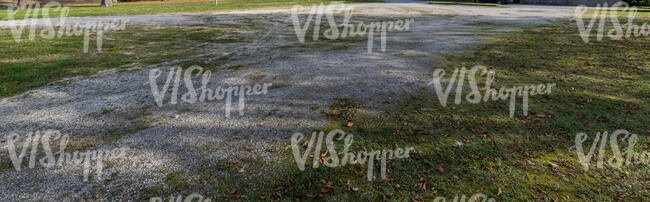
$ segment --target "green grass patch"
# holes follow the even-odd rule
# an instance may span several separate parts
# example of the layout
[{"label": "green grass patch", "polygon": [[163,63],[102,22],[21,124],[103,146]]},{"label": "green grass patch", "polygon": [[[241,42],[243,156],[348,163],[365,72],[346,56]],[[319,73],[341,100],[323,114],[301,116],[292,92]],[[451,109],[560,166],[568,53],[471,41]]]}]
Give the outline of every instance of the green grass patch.
[{"label": "green grass patch", "polygon": [[[181,60],[183,66],[200,65],[209,68],[215,68],[226,62],[226,57],[207,62],[192,57],[204,53],[202,48],[193,48],[194,45],[204,43],[224,43],[217,38],[224,35],[237,36],[235,28],[204,28],[200,29],[184,27],[167,27],[155,29],[127,27],[126,30],[108,33],[105,38],[111,38],[116,40],[103,39],[102,53],[97,52],[95,36],[90,36],[89,53],[83,53],[83,36],[66,36],[50,40],[37,37],[29,41],[28,31],[23,31],[20,43],[15,41],[10,30],[0,30],[0,61],[0,97],[15,95],[63,78],[81,75],[90,75],[102,70],[129,67],[133,64],[141,65],[158,64],[166,61]],[[244,42],[243,38],[233,37],[232,40]]]},{"label": "green grass patch", "polygon": [[231,70],[237,70],[241,68],[242,67],[244,66],[240,64],[237,65],[233,65],[226,68],[226,69]]},{"label": "green grass patch", "polygon": [[[153,14],[164,13],[181,13],[204,12],[225,10],[242,9],[249,9],[256,8],[301,5],[308,5],[317,4],[323,2],[328,3],[334,1],[320,0],[303,1],[301,0],[229,0],[225,1],[220,1],[217,7],[214,2],[190,2],[168,3],[126,4],[117,4],[112,7],[107,8],[103,7],[99,7],[99,3],[95,6],[71,6],[67,17],[94,16],[123,15]],[[39,18],[43,17],[44,10],[46,10],[50,17],[57,17],[61,16],[61,10],[55,10],[56,6],[51,8],[46,8],[32,9],[32,11],[23,10],[15,12],[14,19],[23,19],[27,13],[31,13],[30,16]],[[8,20],[8,10],[0,10],[0,20]],[[349,1],[352,2],[361,2],[359,1]]]},{"label": "green grass patch", "polygon": [[[508,115],[508,102],[492,101],[470,104],[441,106],[432,89],[417,92],[404,102],[396,104],[378,116],[361,114],[363,104],[353,99],[337,99],[330,109],[325,110],[333,123],[324,130],[343,129],[355,135],[352,151],[413,146],[422,152],[407,158],[388,162],[390,180],[379,180],[378,165],[375,169],[376,180],[367,181],[364,166],[350,165],[334,168],[306,168],[305,172],[294,168],[280,180],[281,187],[288,190],[276,198],[328,199],[421,200],[431,200],[438,196],[453,198],[457,195],[471,196],[476,193],[483,193],[500,201],[533,201],[642,200],[649,195],[647,177],[650,172],[647,164],[625,166],[620,169],[609,167],[597,168],[594,159],[588,171],[582,169],[573,146],[576,133],[585,132],[591,136],[584,146],[589,147],[596,132],[625,129],[640,136],[633,151],[640,153],[649,149],[650,116],[650,65],[647,60],[650,38],[630,38],[617,41],[607,39],[589,44],[583,43],[574,25],[568,22],[526,28],[519,32],[504,34],[466,54],[444,56],[450,66],[444,67],[450,73],[455,68],[485,65],[496,72],[495,88],[544,83],[557,83],[553,94],[530,97],[529,116],[522,116],[519,102],[515,118]],[[618,142],[621,149],[628,145],[623,142]],[[456,141],[463,142],[463,146],[455,146]],[[607,148],[606,159],[612,149]]]},{"label": "green grass patch", "polygon": [[646,7],[638,7],[635,13],[634,11],[630,9],[618,8],[611,8],[596,10],[598,9],[592,9],[588,10],[583,14],[586,15],[593,15],[597,13],[601,14],[602,15],[609,15],[607,16],[617,15],[622,17],[626,17],[630,15],[632,15],[636,17],[639,17],[650,18],[650,8]]},{"label": "green grass patch", "polygon": [[13,163],[12,165],[12,161],[7,159],[8,160],[1,160],[0,163],[0,173],[4,172],[6,170],[14,168]]}]

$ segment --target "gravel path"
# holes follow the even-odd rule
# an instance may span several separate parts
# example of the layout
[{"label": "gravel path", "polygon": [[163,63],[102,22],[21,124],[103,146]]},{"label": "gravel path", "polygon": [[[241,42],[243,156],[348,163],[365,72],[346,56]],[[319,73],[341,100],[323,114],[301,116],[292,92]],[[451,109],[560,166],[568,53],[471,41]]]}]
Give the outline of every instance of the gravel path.
[{"label": "gravel path", "polygon": [[[279,8],[192,14],[171,14],[68,18],[67,23],[99,21],[114,19],[129,19],[130,25],[145,26],[218,26],[230,23],[251,22],[261,25],[258,33],[251,36],[257,42],[246,48],[248,54],[237,55],[235,63],[244,64],[239,70],[211,75],[212,87],[237,84],[273,83],[267,94],[248,96],[243,117],[235,109],[229,118],[225,117],[223,100],[202,103],[156,106],[148,82],[150,68],[163,68],[165,77],[167,69],[164,65],[140,66],[121,71],[107,71],[91,76],[71,78],[15,96],[0,100],[0,133],[2,137],[2,160],[8,159],[6,141],[8,134],[14,132],[22,134],[38,130],[56,129],[70,135],[72,140],[99,138],[115,130],[129,131],[116,141],[95,146],[91,149],[129,148],[126,158],[119,159],[104,168],[104,178],[111,181],[82,180],[82,170],[77,166],[66,166],[49,169],[38,167],[17,171],[12,168],[0,173],[0,201],[29,200],[67,200],[78,197],[118,200],[133,200],[139,190],[158,184],[170,172],[213,167],[231,159],[242,159],[253,156],[261,165],[248,165],[246,174],[248,178],[281,173],[287,164],[279,162],[281,152],[268,152],[284,150],[292,133],[323,127],[328,123],[320,110],[328,108],[335,98],[356,98],[363,101],[368,112],[379,112],[387,106],[402,100],[428,82],[427,74],[440,63],[434,55],[449,53],[460,53],[480,43],[482,34],[516,30],[518,25],[548,23],[555,18],[569,18],[573,7],[518,6],[499,8],[429,5],[405,1],[402,3],[356,4],[352,19],[368,22],[414,18],[409,31],[388,33],[386,52],[378,51],[379,42],[375,40],[375,49],[371,55],[366,52],[366,42],[347,43],[345,49],[301,47],[294,34],[288,8]],[[237,54],[241,47],[213,47],[213,56]],[[487,30],[471,24],[476,22],[514,23]],[[117,195],[94,195],[99,188],[105,193],[120,190]],[[142,123],[146,123],[147,128],[135,130]],[[10,22],[2,21],[0,27],[7,27]],[[267,76],[259,79],[260,72]],[[201,84],[195,79],[195,87]],[[119,173],[119,178],[110,175]]]}]

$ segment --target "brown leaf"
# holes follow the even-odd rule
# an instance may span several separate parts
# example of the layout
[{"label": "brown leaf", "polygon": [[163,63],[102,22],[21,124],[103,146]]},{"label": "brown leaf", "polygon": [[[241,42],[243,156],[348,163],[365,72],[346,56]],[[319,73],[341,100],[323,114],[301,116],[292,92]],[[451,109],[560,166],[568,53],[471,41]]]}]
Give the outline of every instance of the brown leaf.
[{"label": "brown leaf", "polygon": [[333,182],[328,182],[326,186],[326,188],[331,189],[335,188],[333,186]]},{"label": "brown leaf", "polygon": [[241,167],[238,171],[238,173],[242,173],[246,170],[244,170],[245,166]]},{"label": "brown leaf", "polygon": [[529,160],[527,160],[527,163],[533,166],[537,165]]},{"label": "brown leaf", "polygon": [[353,186],[352,191],[356,192],[360,189],[358,187],[354,187]]},{"label": "brown leaf", "polygon": [[440,173],[444,173],[444,169],[439,165],[438,164],[437,169]]},{"label": "brown leaf", "polygon": [[327,193],[331,191],[330,189],[326,188],[322,188],[321,191],[321,193]]},{"label": "brown leaf", "polygon": [[348,122],[347,125],[348,127],[352,127],[354,124],[352,122]]},{"label": "brown leaf", "polygon": [[498,189],[498,194],[496,195],[500,196],[502,193],[502,191],[500,187]]},{"label": "brown leaf", "polygon": [[543,190],[538,188],[538,190],[542,193],[546,195],[549,193]]},{"label": "brown leaf", "polygon": [[240,188],[235,188],[237,189],[232,190],[229,192],[227,193],[230,195],[234,195],[238,190],[239,192]]},{"label": "brown leaf", "polygon": [[559,168],[559,166],[558,165],[551,162],[549,162],[549,165],[554,168]]}]

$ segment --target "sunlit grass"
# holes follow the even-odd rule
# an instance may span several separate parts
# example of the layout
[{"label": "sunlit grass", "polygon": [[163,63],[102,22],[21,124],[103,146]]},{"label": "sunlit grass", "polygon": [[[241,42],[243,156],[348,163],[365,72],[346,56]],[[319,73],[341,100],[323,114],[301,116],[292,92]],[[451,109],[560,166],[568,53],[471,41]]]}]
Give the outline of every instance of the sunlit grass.
[{"label": "sunlit grass", "polygon": [[[593,137],[597,131],[610,131],[625,129],[640,136],[634,151],[648,150],[650,126],[646,125],[650,120],[650,78],[645,55],[649,54],[650,38],[629,38],[618,41],[606,39],[588,44],[583,43],[573,23],[561,22],[557,24],[526,28],[519,32],[505,34],[491,42],[461,55],[448,55],[444,58],[453,65],[442,67],[450,71],[455,68],[483,65],[498,72],[494,88],[554,82],[558,85],[551,94],[530,97],[529,116],[522,116],[520,104],[515,117],[508,116],[508,102],[490,101],[477,104],[464,103],[442,107],[431,89],[415,92],[405,103],[398,103],[378,116],[361,115],[350,118],[336,117],[327,129],[338,128],[354,134],[354,149],[361,150],[414,146],[423,152],[406,159],[391,161],[388,166],[391,180],[366,181],[365,168],[359,165],[352,165],[341,168],[295,170],[282,179],[282,186],[291,188],[281,197],[314,198],[328,198],[353,197],[398,200],[431,200],[438,196],[452,198],[456,195],[482,193],[501,201],[516,201],[535,200],[544,201],[621,200],[643,200],[648,194],[646,178],[650,171],[647,165],[624,166],[621,170],[612,167],[596,168],[594,160],[589,171],[583,170],[573,146],[575,133],[584,132]],[[364,107],[344,105],[338,102],[331,107],[339,110]],[[334,189],[327,193],[319,193],[331,181]],[[456,141],[462,142],[464,146],[453,146]],[[345,126],[352,121],[353,127]]]},{"label": "sunlit grass", "polygon": [[[89,16],[122,15],[149,14],[166,13],[193,12],[201,12],[225,10],[258,8],[265,7],[303,5],[308,5],[317,4],[323,2],[334,2],[327,0],[225,0],[219,2],[218,7],[214,1],[202,2],[173,2],[145,3],[139,4],[133,3],[117,4],[109,8],[99,7],[99,2],[96,6],[92,5],[84,5],[70,6],[68,17]],[[51,17],[59,17],[61,14],[61,10],[58,10],[54,7],[48,9],[44,8],[17,11],[13,16],[13,19],[23,19],[27,13],[31,12],[30,17],[36,17],[41,18],[46,9]],[[14,11],[4,10],[0,10],[0,20],[8,20],[9,13]],[[348,2],[364,2],[358,0]],[[371,2],[376,0],[367,0]]]}]

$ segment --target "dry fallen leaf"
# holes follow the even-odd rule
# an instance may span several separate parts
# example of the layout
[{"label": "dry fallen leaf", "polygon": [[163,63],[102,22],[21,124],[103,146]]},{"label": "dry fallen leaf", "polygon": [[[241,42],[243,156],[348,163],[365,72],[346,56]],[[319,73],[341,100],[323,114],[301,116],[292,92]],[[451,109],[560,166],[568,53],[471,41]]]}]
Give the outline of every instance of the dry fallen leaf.
[{"label": "dry fallen leaf", "polygon": [[234,194],[241,189],[239,188],[232,190],[229,192],[228,193],[229,195],[233,195]]},{"label": "dry fallen leaf", "polygon": [[352,122],[348,122],[347,125],[348,127],[352,127],[353,125],[353,123]]},{"label": "dry fallen leaf", "polygon": [[241,167],[238,171],[238,173],[243,173],[244,171],[245,166]]},{"label": "dry fallen leaf", "polygon": [[357,187],[353,187],[352,190],[353,191],[355,192],[359,190],[359,188]]},{"label": "dry fallen leaf", "polygon": [[558,168],[559,166],[558,165],[551,162],[549,162],[549,165],[554,168]]},{"label": "dry fallen leaf", "polygon": [[321,191],[321,193],[327,193],[331,191],[331,190],[326,188],[322,188]]},{"label": "dry fallen leaf", "polygon": [[540,192],[541,192],[546,195],[549,193],[543,190],[538,188]]},{"label": "dry fallen leaf", "polygon": [[437,169],[440,173],[444,173],[444,169],[439,165],[438,164]]},{"label": "dry fallen leaf", "polygon": [[335,188],[333,186],[333,182],[328,182],[326,186],[326,188],[331,189]]},{"label": "dry fallen leaf", "polygon": [[498,188],[498,194],[496,195],[500,196],[502,193],[502,192],[501,188]]}]

